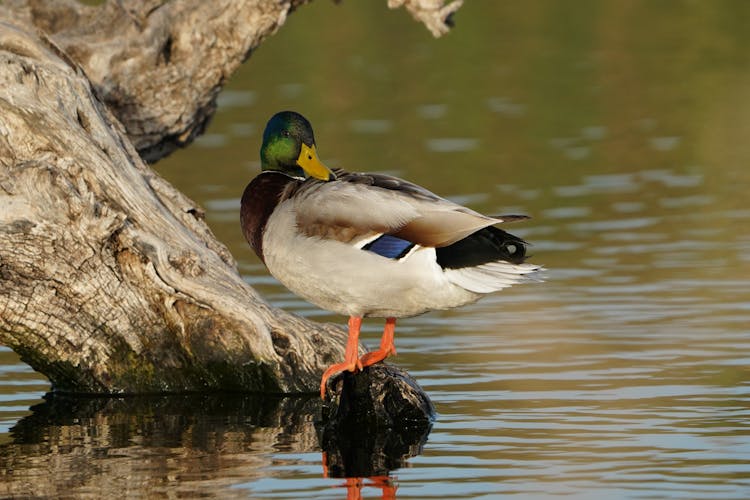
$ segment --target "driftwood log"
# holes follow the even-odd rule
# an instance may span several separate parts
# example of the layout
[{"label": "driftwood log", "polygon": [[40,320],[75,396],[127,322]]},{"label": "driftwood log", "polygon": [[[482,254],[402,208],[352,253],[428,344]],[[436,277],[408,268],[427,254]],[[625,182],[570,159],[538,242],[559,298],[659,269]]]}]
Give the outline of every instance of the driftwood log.
[{"label": "driftwood log", "polygon": [[[212,234],[203,219],[203,211],[146,165],[193,140],[215,111],[215,99],[225,80],[262,40],[280,27],[289,13],[307,0],[246,0],[207,2],[200,0],[111,0],[97,7],[83,6],[72,0],[5,0],[0,6],[0,340],[36,370],[47,376],[56,391],[96,393],[139,393],[209,390],[217,389],[291,393],[316,391],[322,370],[342,356],[345,332],[337,326],[314,323],[271,307],[240,277],[231,254]],[[391,0],[392,7],[403,5],[438,34],[461,2],[443,6],[444,0]]]}]

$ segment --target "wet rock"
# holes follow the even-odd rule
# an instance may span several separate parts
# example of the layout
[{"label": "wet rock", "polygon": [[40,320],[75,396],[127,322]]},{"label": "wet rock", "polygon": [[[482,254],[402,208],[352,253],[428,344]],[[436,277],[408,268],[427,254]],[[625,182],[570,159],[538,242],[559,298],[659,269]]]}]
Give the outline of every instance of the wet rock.
[{"label": "wet rock", "polygon": [[379,363],[356,373],[344,372],[330,379],[320,418],[316,425],[320,445],[326,456],[327,473],[334,477],[365,477],[383,475],[402,466],[405,460],[420,453],[435,417],[435,408],[427,395],[416,382],[404,371],[393,366]]}]

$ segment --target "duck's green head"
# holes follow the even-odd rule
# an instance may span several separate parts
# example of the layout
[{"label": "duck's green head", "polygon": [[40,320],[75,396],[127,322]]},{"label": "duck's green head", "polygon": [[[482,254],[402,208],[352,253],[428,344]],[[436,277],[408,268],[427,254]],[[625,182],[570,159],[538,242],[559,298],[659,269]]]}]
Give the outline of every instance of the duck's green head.
[{"label": "duck's green head", "polygon": [[260,152],[262,167],[262,171],[278,171],[293,177],[302,179],[310,177],[326,181],[332,180],[336,178],[332,171],[325,166],[317,157],[314,137],[311,125],[305,117],[293,111],[283,111],[274,115],[267,124],[263,135],[263,142]]}]

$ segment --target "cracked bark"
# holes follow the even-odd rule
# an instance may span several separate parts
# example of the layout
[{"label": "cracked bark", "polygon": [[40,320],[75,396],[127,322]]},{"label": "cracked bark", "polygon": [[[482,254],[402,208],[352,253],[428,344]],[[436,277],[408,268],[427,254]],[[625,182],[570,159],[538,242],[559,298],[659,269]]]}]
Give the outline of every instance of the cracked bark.
[{"label": "cracked bark", "polygon": [[271,307],[239,276],[234,259],[204,223],[202,210],[146,165],[200,134],[215,108],[215,98],[225,80],[262,40],[279,28],[290,11],[307,1],[262,0],[207,2],[195,0],[167,1],[110,1],[99,7],[86,7],[73,1],[6,0],[0,10],[0,342],[11,347],[36,370],[46,375],[58,391],[101,393],[133,393],[231,389],[270,392],[315,392],[324,368],[341,357],[346,333],[337,326],[314,323]]}]

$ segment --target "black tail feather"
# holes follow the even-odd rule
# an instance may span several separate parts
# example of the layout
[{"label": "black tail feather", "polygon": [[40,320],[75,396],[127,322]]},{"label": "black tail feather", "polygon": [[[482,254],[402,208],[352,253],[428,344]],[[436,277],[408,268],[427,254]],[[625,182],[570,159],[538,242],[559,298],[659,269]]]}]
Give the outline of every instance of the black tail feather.
[{"label": "black tail feather", "polygon": [[446,247],[436,248],[437,263],[443,268],[453,269],[478,266],[486,263],[498,261],[505,261],[515,264],[521,264],[525,260],[527,243],[522,239],[498,228],[491,226],[479,230],[463,239]]}]

